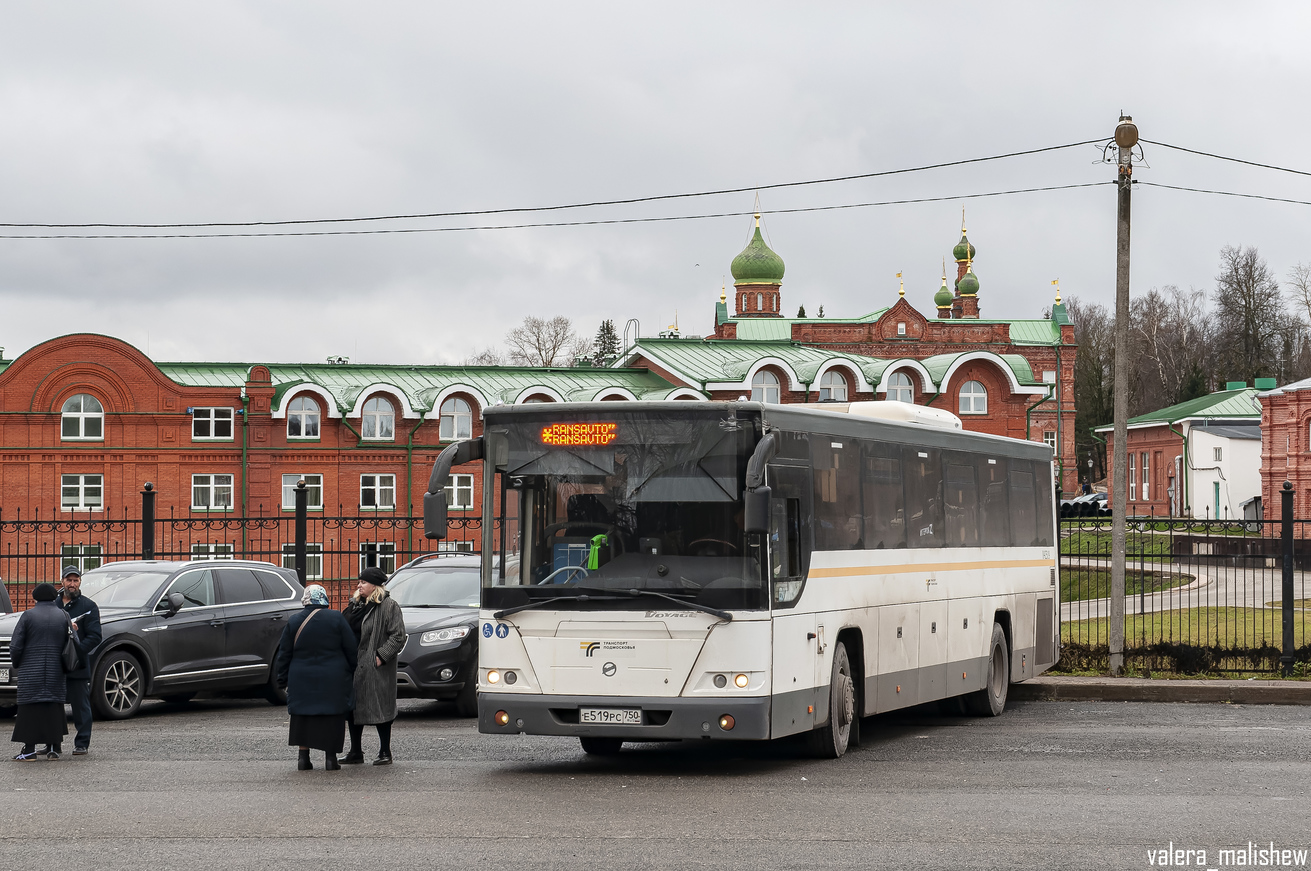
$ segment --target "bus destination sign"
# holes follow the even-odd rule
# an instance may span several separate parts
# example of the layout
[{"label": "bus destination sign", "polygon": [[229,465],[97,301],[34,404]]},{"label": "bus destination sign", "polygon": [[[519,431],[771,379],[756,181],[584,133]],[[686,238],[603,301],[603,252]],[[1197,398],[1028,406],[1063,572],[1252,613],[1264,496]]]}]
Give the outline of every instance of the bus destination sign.
[{"label": "bus destination sign", "polygon": [[588,423],[556,423],[543,427],[540,438],[542,444],[553,446],[605,446],[614,442],[617,436],[617,422],[592,422]]}]

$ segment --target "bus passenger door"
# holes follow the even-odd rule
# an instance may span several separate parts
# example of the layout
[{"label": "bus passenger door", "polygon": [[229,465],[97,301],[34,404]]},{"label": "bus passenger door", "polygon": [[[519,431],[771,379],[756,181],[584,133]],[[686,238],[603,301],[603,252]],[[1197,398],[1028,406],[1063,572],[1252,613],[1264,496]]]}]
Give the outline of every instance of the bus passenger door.
[{"label": "bus passenger door", "polygon": [[816,722],[815,695],[818,648],[816,616],[813,612],[801,612],[809,553],[809,468],[772,465],[767,469],[772,490],[769,569],[773,633],[773,696],[771,708],[771,737],[810,731]]}]

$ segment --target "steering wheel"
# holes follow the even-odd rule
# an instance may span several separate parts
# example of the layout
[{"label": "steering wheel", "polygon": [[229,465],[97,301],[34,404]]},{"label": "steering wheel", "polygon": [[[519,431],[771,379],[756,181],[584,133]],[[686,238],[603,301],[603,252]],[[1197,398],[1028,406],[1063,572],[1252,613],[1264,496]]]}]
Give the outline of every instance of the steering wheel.
[{"label": "steering wheel", "polygon": [[[588,576],[587,569],[581,566],[577,566],[567,565],[555,570],[550,573],[542,580],[538,582],[538,585],[543,585],[551,583],[553,578],[557,575],[563,572],[568,571],[582,572],[584,579]],[[567,583],[573,580],[572,576],[561,583]]]},{"label": "steering wheel", "polygon": [[707,537],[695,540],[689,543],[688,547],[689,551],[694,550],[698,545],[707,544],[714,545],[723,552],[721,555],[732,555],[738,553],[738,547],[731,542],[721,539]]}]

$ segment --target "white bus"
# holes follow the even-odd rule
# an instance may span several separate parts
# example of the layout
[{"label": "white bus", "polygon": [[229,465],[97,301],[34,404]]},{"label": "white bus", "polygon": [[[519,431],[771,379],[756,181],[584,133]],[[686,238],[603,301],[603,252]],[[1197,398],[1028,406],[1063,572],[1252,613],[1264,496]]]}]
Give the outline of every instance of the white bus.
[{"label": "white bus", "polygon": [[997,716],[1004,709],[1009,683],[1034,676],[1054,664],[1059,654],[1057,558],[1051,450],[1044,444],[966,432],[951,413],[895,402],[781,405],[742,402],[611,402],[487,408],[483,436],[448,447],[435,464],[425,500],[426,535],[445,536],[444,489],[452,464],[482,460],[482,581],[478,675],[480,732],[577,736],[588,753],[615,754],[625,741],[763,740],[807,732],[818,753],[836,758],[859,739],[859,717],[957,696],[972,713]]}]

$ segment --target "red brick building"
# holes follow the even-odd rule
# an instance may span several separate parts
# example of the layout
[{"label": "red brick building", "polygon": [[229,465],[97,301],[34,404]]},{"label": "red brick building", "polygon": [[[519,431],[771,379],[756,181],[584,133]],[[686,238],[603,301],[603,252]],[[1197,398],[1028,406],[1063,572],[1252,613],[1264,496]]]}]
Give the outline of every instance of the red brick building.
[{"label": "red brick building", "polygon": [[1261,407],[1262,450],[1260,470],[1262,495],[1267,519],[1279,519],[1281,510],[1281,492],[1284,481],[1293,483],[1294,499],[1294,517],[1301,518],[1311,517],[1311,378],[1263,392],[1259,396]]}]

